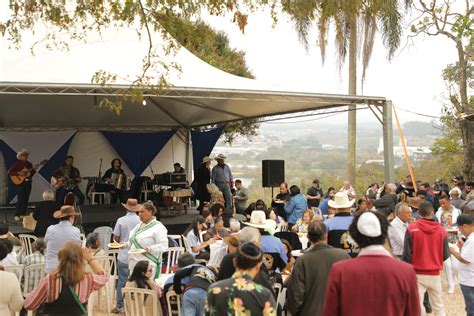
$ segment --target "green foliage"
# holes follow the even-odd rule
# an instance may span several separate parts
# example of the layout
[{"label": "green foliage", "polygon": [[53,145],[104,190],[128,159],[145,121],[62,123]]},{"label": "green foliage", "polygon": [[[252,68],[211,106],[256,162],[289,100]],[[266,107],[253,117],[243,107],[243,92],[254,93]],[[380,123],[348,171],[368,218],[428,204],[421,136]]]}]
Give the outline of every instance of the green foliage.
[{"label": "green foliage", "polygon": [[[364,80],[367,68],[370,60],[377,31],[381,34],[383,42],[387,49],[389,60],[393,57],[400,44],[402,32],[402,15],[398,0],[378,0],[374,1],[358,0],[347,1],[343,0],[293,1],[287,0],[282,2],[283,11],[289,14],[295,25],[296,30],[302,43],[309,48],[309,35],[312,28],[316,26],[319,34],[318,43],[323,61],[326,55],[327,38],[331,22],[334,26],[335,32],[335,41],[340,67],[344,62],[348,51],[349,37],[351,30],[351,20],[355,18],[361,27],[361,34],[359,42],[362,43],[362,57],[363,71],[362,80]],[[413,0],[404,0],[405,10],[411,4]]]},{"label": "green foliage", "polygon": [[[199,21],[194,22],[180,16],[167,14],[163,16],[159,19],[162,25],[171,36],[178,42],[195,55],[211,65],[221,70],[237,76],[253,79],[254,77],[248,68],[245,61],[245,53],[234,49],[230,47],[227,35],[223,32],[218,32],[203,22]],[[226,143],[232,143],[235,138],[240,136],[249,137],[257,135],[259,124],[259,120],[253,119],[227,123],[223,133],[224,138]]]},{"label": "green foliage", "polygon": [[223,32],[215,30],[202,21],[198,21],[194,22],[186,18],[176,15],[169,15],[162,15],[159,19],[161,24],[174,39],[195,55],[211,65],[219,69],[237,76],[249,78],[255,78],[247,66],[245,60],[245,52],[230,48],[228,36]]}]

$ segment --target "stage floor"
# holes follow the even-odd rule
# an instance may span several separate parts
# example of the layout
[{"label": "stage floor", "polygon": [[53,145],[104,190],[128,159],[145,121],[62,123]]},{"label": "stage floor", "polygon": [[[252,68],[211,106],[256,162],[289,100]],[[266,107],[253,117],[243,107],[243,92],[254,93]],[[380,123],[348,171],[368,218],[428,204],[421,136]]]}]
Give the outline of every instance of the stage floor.
[{"label": "stage floor", "polygon": [[[126,214],[125,209],[120,205],[81,205],[82,219],[82,225],[86,233],[92,232],[96,227],[105,226],[109,226],[113,228],[117,219]],[[192,208],[188,208],[187,214],[179,215],[167,215],[166,211],[162,211],[161,220],[168,230],[168,234],[182,234],[198,213],[196,209]],[[10,229],[13,234],[27,233],[31,233],[31,231],[23,228],[22,223],[14,221],[14,207],[7,207],[0,210],[0,222],[5,222],[9,225]],[[34,212],[33,207],[29,211]]]}]

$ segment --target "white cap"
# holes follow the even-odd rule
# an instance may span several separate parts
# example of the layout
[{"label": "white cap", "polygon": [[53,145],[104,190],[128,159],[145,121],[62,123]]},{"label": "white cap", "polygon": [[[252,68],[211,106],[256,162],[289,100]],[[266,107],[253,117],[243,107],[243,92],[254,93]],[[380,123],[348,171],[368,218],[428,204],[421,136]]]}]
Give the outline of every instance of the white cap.
[{"label": "white cap", "polygon": [[377,237],[381,235],[382,234],[381,229],[381,225],[379,220],[376,215],[372,212],[368,211],[362,213],[358,219],[357,228],[360,233],[368,237]]}]

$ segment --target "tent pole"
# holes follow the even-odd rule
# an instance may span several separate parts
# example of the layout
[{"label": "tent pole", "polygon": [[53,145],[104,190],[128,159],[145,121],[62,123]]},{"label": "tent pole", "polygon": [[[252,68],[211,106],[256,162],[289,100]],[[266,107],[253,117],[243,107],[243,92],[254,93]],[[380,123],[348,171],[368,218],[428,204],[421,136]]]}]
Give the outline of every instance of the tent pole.
[{"label": "tent pole", "polygon": [[192,148],[191,145],[191,131],[189,127],[186,127],[185,131],[186,135],[186,153],[185,160],[187,176],[189,183],[191,183],[193,173],[192,170],[193,166],[192,165],[192,161],[190,158]]},{"label": "tent pole", "polygon": [[394,166],[393,138],[392,113],[392,101],[386,101],[383,106],[383,133],[384,155],[384,165],[385,183],[393,183],[395,179]]}]

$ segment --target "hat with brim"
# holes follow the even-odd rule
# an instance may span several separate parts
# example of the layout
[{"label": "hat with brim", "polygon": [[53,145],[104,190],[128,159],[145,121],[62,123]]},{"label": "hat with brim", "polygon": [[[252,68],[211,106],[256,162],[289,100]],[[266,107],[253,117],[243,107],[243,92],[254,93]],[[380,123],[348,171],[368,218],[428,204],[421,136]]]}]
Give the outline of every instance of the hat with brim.
[{"label": "hat with brim", "polygon": [[329,207],[337,209],[345,208],[349,208],[353,206],[355,200],[349,200],[348,195],[343,192],[337,192],[335,195],[334,200],[329,200],[328,203]]},{"label": "hat with brim", "polygon": [[228,158],[223,154],[220,154],[216,156],[215,159],[216,160],[224,160]]},{"label": "hat with brim", "polygon": [[206,157],[203,157],[202,162],[203,164],[206,163],[210,162],[211,160],[208,156],[204,156]]},{"label": "hat with brim", "polygon": [[420,204],[422,201],[422,199],[418,197],[413,197],[409,199],[409,206],[413,208],[418,209],[420,205]]},{"label": "hat with brim", "polygon": [[57,219],[63,218],[69,216],[80,216],[81,214],[76,212],[73,206],[67,205],[63,205],[61,208],[53,213],[53,217]]},{"label": "hat with brim", "polygon": [[250,221],[248,222],[244,222],[245,225],[261,229],[275,229],[276,225],[275,221],[270,219],[266,219],[266,216],[264,211],[252,211]]},{"label": "hat with brim", "polygon": [[140,204],[139,206],[137,199],[128,199],[126,203],[121,203],[123,207],[127,209],[128,211],[137,212],[138,212]]}]

